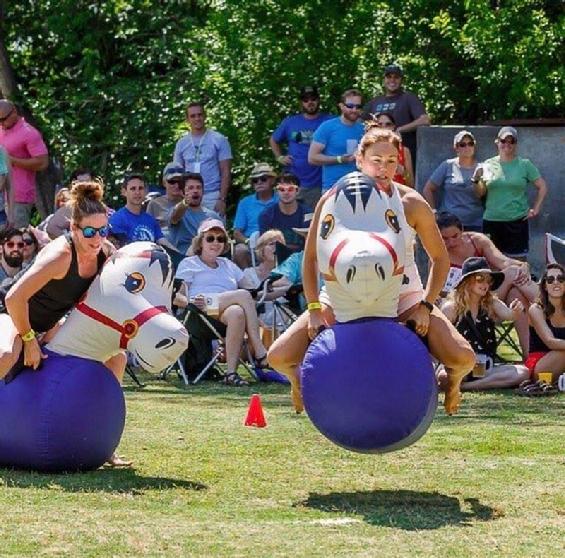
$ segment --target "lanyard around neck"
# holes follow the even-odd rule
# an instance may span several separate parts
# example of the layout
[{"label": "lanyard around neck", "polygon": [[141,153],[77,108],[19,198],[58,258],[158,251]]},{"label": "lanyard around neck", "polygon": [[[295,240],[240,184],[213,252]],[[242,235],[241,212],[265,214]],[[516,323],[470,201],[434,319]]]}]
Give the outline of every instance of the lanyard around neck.
[{"label": "lanyard around neck", "polygon": [[202,149],[203,144],[208,132],[208,129],[207,129],[197,146],[194,142],[193,135],[191,132],[190,137],[190,143],[193,148],[194,146],[195,154],[195,159],[197,162],[200,161],[200,157]]}]

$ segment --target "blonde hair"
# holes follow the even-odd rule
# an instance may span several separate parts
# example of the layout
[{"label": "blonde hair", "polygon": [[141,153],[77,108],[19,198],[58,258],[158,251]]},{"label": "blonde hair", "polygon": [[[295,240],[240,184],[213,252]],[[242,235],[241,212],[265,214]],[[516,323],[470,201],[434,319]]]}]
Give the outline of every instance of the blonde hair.
[{"label": "blonde hair", "polygon": [[255,250],[257,255],[260,260],[263,260],[264,250],[265,246],[269,244],[273,239],[275,239],[285,245],[286,245],[283,233],[277,229],[269,229],[258,238]]},{"label": "blonde hair", "polygon": [[380,128],[376,120],[368,120],[365,124],[365,133],[361,140],[359,147],[359,151],[361,155],[364,155],[367,149],[371,146],[377,143],[390,143],[399,151],[401,147],[401,138],[399,134],[391,130]]},{"label": "blonde hair", "polygon": [[90,215],[103,214],[107,214],[107,206],[102,202],[104,191],[104,183],[99,179],[96,180],[76,181],[71,184],[70,196],[71,218],[77,224],[81,222],[83,218]]},{"label": "blonde hair", "polygon": [[[213,228],[205,232],[202,232],[196,235],[192,240],[190,249],[190,253],[197,255],[202,255],[202,249],[203,241],[203,237],[215,229]],[[220,230],[226,237],[223,255],[229,251],[229,245],[230,239],[228,233],[218,227],[216,230]]]},{"label": "blonde hair", "polygon": [[55,210],[62,206],[70,200],[70,191],[68,187],[63,187],[56,192],[54,200]]},{"label": "blonde hair", "polygon": [[[470,294],[468,288],[472,280],[473,282],[476,274],[473,274],[466,278],[449,294],[449,298],[455,302],[456,321],[459,321],[466,313],[470,308]],[[489,289],[479,302],[479,310],[483,310],[491,319],[496,320],[496,315],[494,309],[494,302],[497,298],[490,289]]]}]

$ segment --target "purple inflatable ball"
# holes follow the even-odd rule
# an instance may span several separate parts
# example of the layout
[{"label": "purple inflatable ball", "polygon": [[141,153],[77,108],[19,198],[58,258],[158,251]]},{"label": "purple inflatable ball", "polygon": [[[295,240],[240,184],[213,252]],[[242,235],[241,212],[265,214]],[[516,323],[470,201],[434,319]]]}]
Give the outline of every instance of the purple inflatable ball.
[{"label": "purple inflatable ball", "polygon": [[0,466],[44,472],[72,472],[96,469],[105,463],[119,443],[125,425],[125,403],[121,386],[110,370],[100,363],[92,360],[58,355],[45,350],[49,355],[37,372],[27,368],[9,383],[0,382]]},{"label": "purple inflatable ball", "polygon": [[426,432],[434,418],[438,396],[437,383],[428,350],[419,338],[406,327],[390,319],[372,318],[338,324],[320,333],[310,345],[301,367],[303,397],[307,414],[318,430],[331,441],[349,450],[364,453],[383,453],[401,449],[415,442]]}]

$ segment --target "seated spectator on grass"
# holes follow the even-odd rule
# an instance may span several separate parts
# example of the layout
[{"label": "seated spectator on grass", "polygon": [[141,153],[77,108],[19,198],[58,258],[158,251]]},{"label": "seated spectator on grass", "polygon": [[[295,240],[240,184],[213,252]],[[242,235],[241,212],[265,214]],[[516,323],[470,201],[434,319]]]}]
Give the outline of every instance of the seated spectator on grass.
[{"label": "seated spectator on grass", "polygon": [[180,253],[188,255],[189,250],[193,239],[197,234],[198,229],[201,223],[208,219],[221,219],[217,213],[210,209],[202,205],[203,195],[203,180],[201,175],[194,173],[187,173],[183,175],[183,180],[181,188],[183,192],[183,197],[174,207],[170,212],[169,217],[169,231],[168,238]]},{"label": "seated spectator on grass", "polygon": [[0,237],[0,287],[4,281],[12,279],[22,269],[24,254],[24,245],[23,234],[20,229],[10,228],[3,231]]},{"label": "seated spectator on grass", "polygon": [[22,238],[24,243],[23,254],[23,262],[24,266],[28,266],[32,263],[40,249],[39,242],[34,232],[32,227],[28,227],[22,231]]},{"label": "seated spectator on grass", "polygon": [[530,352],[525,364],[531,372],[532,376],[537,378],[537,373],[543,371],[552,372],[554,383],[560,374],[565,372],[565,268],[559,264],[553,263],[548,265],[540,281],[540,297],[529,309],[530,331]]},{"label": "seated spectator on grass", "polygon": [[471,180],[476,170],[478,164],[475,157],[476,143],[474,136],[469,132],[464,130],[459,132],[454,136],[453,147],[457,156],[443,161],[435,170],[425,185],[422,194],[432,208],[451,213],[457,216],[463,224],[466,231],[482,231],[483,207],[480,197],[476,194],[474,185]]},{"label": "seated spectator on grass", "polygon": [[[463,272],[448,301],[443,305],[442,310],[459,332],[471,345],[477,357],[477,365],[465,378],[461,385],[461,390],[478,390],[516,386],[529,377],[528,369],[524,365],[508,364],[495,364],[497,344],[495,333],[495,323],[503,321],[516,321],[524,312],[524,308],[520,301],[516,299],[511,302],[509,307],[496,297],[493,292],[504,280],[504,273],[491,271],[485,258],[473,257],[466,260],[463,265]],[[440,381],[444,380],[442,371],[439,376]]]},{"label": "seated spectator on grass", "polygon": [[244,386],[248,383],[236,373],[245,333],[256,357],[256,367],[267,368],[266,356],[267,352],[261,340],[255,302],[248,291],[242,288],[243,271],[228,259],[222,256],[228,250],[228,236],[222,220],[208,219],[200,225],[197,236],[193,239],[192,252],[196,255],[185,258],[179,265],[176,276],[184,282],[175,300],[175,305],[183,307],[190,301],[202,311],[216,318],[226,326],[225,347],[227,370],[222,381],[225,385],[236,386]]},{"label": "seated spectator on grass", "polygon": [[174,163],[168,163],[163,172],[162,183],[165,190],[165,194],[154,197],[147,203],[146,213],[155,218],[159,224],[164,235],[168,237],[169,218],[172,208],[176,206],[183,198],[182,186],[183,182],[184,169],[175,165]]},{"label": "seated spectator on grass", "polygon": [[259,220],[259,225],[260,233],[262,234],[271,229],[276,229],[282,232],[287,248],[293,252],[297,252],[303,250],[304,246],[304,238],[293,230],[295,228],[304,228],[312,215],[312,210],[301,203],[297,200],[299,185],[297,177],[291,174],[283,174],[275,179],[275,188],[279,198],[278,203],[269,206],[260,213]]},{"label": "seated spectator on grass", "polygon": [[[531,278],[528,264],[504,255],[485,234],[474,232],[465,232],[458,217],[448,213],[437,213],[436,221],[450,258],[450,271],[442,294],[446,295],[460,278],[463,262],[470,257],[484,257],[492,270],[504,272],[504,282],[498,288],[496,294],[500,300],[508,304],[514,299],[518,299],[527,310],[537,296],[539,287]],[[526,355],[529,347],[529,335],[527,317],[524,313],[515,323],[523,354]]]},{"label": "seated spectator on grass", "polygon": [[146,196],[146,184],[142,174],[130,174],[125,177],[120,193],[126,198],[126,205],[111,215],[109,222],[111,235],[118,245],[123,245],[138,241],[149,241],[157,243],[171,249],[176,250],[174,246],[165,238],[158,223],[155,218],[142,211],[143,204]]},{"label": "seated spectator on grass", "polygon": [[273,190],[273,186],[276,175],[272,167],[266,163],[259,163],[254,166],[250,176],[250,180],[255,192],[241,199],[237,206],[234,222],[234,238],[236,242],[234,260],[242,269],[249,267],[251,263],[248,245],[250,236],[259,231],[259,216],[264,209],[278,202],[278,197]]}]

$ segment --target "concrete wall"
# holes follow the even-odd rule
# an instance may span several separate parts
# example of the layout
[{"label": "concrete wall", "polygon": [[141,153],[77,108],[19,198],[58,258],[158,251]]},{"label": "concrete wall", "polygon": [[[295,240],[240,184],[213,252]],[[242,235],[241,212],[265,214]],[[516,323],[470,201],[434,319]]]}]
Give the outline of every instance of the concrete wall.
[{"label": "concrete wall", "polygon": [[[530,249],[529,262],[536,274],[544,267],[544,233],[549,232],[565,239],[565,127],[517,127],[519,143],[519,155],[529,159],[537,166],[548,185],[549,191],[540,215],[530,222]],[[416,174],[416,185],[420,192],[436,167],[444,160],[454,156],[453,146],[453,137],[459,130],[466,129],[473,133],[477,141],[477,157],[480,162],[498,153],[494,141],[500,127],[482,126],[432,126],[418,128],[418,154]],[[425,258],[418,254],[419,267],[425,276]],[[535,196],[536,189],[532,186],[530,193],[530,200]]]}]

